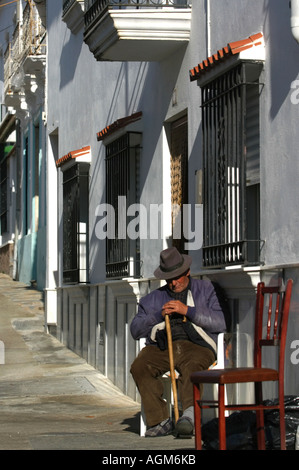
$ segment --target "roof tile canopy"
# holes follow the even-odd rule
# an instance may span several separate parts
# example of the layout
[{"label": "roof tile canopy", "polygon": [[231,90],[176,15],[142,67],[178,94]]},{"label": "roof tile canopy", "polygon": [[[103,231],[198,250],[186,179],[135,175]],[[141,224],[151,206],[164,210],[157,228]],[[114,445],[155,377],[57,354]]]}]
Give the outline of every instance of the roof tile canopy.
[{"label": "roof tile canopy", "polygon": [[64,164],[73,159],[84,156],[89,155],[90,155],[90,146],[86,146],[81,149],[77,150],[71,151],[67,154],[62,157],[56,161],[56,164],[57,168],[62,166]]},{"label": "roof tile canopy", "polygon": [[110,125],[107,126],[103,129],[97,133],[97,140],[100,141],[107,137],[114,132],[121,128],[138,120],[142,118],[142,112],[137,112],[129,116],[122,118],[119,119],[115,121]]},{"label": "roof tile canopy", "polygon": [[263,44],[263,35],[261,32],[250,36],[246,39],[241,40],[229,43],[210,57],[200,63],[192,69],[190,71],[190,81],[194,81],[198,79],[205,73],[209,71],[223,61],[230,57]]}]

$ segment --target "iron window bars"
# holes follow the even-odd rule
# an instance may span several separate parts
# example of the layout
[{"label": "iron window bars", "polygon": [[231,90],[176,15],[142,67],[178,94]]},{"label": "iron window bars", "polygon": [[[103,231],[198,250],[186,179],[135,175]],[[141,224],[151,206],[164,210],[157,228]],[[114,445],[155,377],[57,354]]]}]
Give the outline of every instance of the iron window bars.
[{"label": "iron window bars", "polygon": [[[138,239],[132,240],[128,237],[126,229],[128,225],[127,212],[129,205],[136,202],[138,194],[138,178],[139,158],[141,147],[141,133],[128,132],[106,146],[106,203],[114,208],[113,216],[114,236],[106,236],[106,278],[140,277],[139,243]],[[120,204],[120,200],[125,203],[124,207]],[[107,227],[108,234],[111,227]]]},{"label": "iron window bars", "polygon": [[73,283],[84,283],[88,282],[88,228],[89,198],[88,194],[89,180],[89,164],[78,163],[63,171],[63,282],[68,284]]},{"label": "iron window bars", "polygon": [[0,171],[0,234],[3,235],[8,229],[7,217],[8,213],[8,177],[7,164],[7,160],[5,160],[1,162]]},{"label": "iron window bars", "polygon": [[[250,157],[254,164],[247,159],[247,151],[252,145],[253,139],[259,139],[259,94],[260,90],[259,77],[261,66],[253,63],[240,62],[237,66],[202,86],[202,123],[203,145],[203,185],[204,223],[203,266],[208,267],[221,267],[237,264],[255,264],[259,262],[260,255],[259,224],[259,141],[256,149]],[[256,176],[254,186],[247,181],[247,167],[256,166]],[[250,119],[248,111],[252,106],[254,102],[253,137],[250,136],[248,123]]]}]

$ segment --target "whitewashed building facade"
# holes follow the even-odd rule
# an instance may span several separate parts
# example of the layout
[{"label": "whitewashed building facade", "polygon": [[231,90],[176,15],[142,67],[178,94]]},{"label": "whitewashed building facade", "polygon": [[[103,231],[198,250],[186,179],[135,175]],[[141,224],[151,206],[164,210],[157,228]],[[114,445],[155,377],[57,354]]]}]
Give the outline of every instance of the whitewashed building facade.
[{"label": "whitewashed building facade", "polygon": [[15,2],[1,2],[0,14],[1,28],[1,108],[3,112],[1,124],[1,145],[6,139],[11,146],[11,150],[1,155],[1,230],[0,247],[2,271],[23,282],[36,284],[41,291],[45,286],[46,260],[45,256],[46,238],[46,188],[44,179],[46,172],[46,143],[44,119],[45,113],[46,42],[46,32],[45,27],[33,1],[19,1]]},{"label": "whitewashed building facade", "polygon": [[102,372],[124,392],[133,398],[138,398],[129,370],[138,348],[129,331],[129,325],[135,313],[138,299],[157,286],[153,273],[158,264],[160,251],[173,243],[193,257],[192,272],[193,277],[207,277],[223,286],[230,300],[233,332],[253,334],[255,288],[260,279],[268,283],[294,278],[294,286],[286,358],[286,394],[297,394],[299,384],[298,259],[299,248],[297,203],[299,167],[297,158],[298,146],[299,88],[298,67],[299,45],[296,39],[296,1],[291,6],[283,0],[224,0],[168,1],[38,0],[35,4],[46,25],[47,40],[45,106],[43,111],[46,151],[45,186],[46,195],[45,278],[46,324],[49,331]]}]

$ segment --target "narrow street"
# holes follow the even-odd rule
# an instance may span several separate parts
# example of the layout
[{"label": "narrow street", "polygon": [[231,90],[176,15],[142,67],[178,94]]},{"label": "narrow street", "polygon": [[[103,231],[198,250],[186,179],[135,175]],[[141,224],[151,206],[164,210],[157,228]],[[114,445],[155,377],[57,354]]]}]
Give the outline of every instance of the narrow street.
[{"label": "narrow street", "polygon": [[8,276],[0,275],[0,339],[4,345],[4,364],[0,364],[0,450],[161,450],[172,450],[189,449],[194,452],[194,439],[184,440],[176,440],[172,435],[160,439],[146,439],[139,436],[139,416],[140,406],[118,390],[100,373],[50,335],[44,332],[43,304],[41,293],[21,283],[12,281]]}]

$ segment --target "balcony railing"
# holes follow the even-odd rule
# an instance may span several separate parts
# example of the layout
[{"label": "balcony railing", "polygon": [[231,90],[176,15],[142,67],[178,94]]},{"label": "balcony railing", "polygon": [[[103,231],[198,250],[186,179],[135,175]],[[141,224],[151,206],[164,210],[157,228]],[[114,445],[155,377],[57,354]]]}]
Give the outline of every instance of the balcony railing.
[{"label": "balcony railing", "polygon": [[63,0],[63,16],[67,13],[70,8],[78,1],[76,0]]},{"label": "balcony railing", "polygon": [[46,31],[44,26],[43,26],[37,9],[32,1],[26,4],[23,14],[23,50],[25,55],[45,55],[46,51],[45,35]]},{"label": "balcony railing", "polygon": [[46,52],[46,31],[42,23],[35,5],[29,0],[24,9],[23,14],[23,21],[18,23],[13,34],[12,41],[9,43],[4,55],[4,86],[5,92],[9,91],[13,76],[18,72],[24,61],[29,56],[45,56]]},{"label": "balcony railing", "polygon": [[4,53],[4,89],[5,93],[9,91],[11,87],[12,67],[13,64],[11,54],[11,44],[9,43]]},{"label": "balcony railing", "polygon": [[189,42],[191,25],[191,1],[184,0],[85,0],[84,9],[84,40],[97,60],[124,61],[159,61],[170,55]]},{"label": "balcony railing", "polygon": [[93,21],[97,17],[108,8],[109,9],[130,9],[153,8],[155,9],[160,8],[170,7],[173,8],[187,8],[191,6],[192,1],[184,0],[122,0],[85,0],[84,6],[85,14],[85,27],[88,27]]},{"label": "balcony railing", "polygon": [[62,20],[66,23],[68,27],[72,32],[73,34],[77,34],[78,31],[83,27],[84,23],[84,0],[63,0],[62,16]]},{"label": "balcony railing", "polygon": [[[85,10],[89,9],[93,4],[98,3],[102,4],[102,8],[109,7],[121,8],[126,7],[140,8],[144,7],[149,8],[174,7],[181,7],[185,8],[191,5],[191,0],[85,0]],[[73,0],[64,0],[64,4],[65,3],[69,2]]]}]

